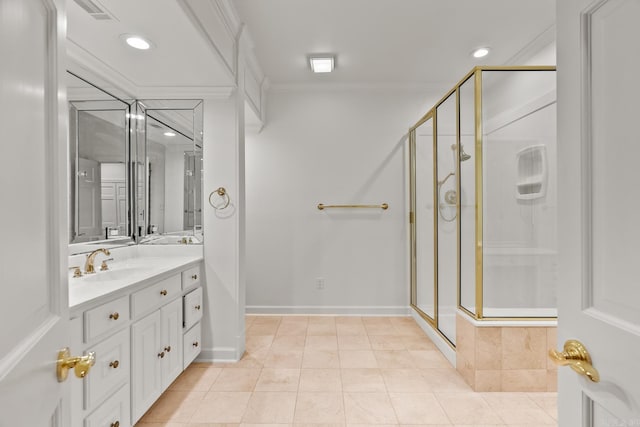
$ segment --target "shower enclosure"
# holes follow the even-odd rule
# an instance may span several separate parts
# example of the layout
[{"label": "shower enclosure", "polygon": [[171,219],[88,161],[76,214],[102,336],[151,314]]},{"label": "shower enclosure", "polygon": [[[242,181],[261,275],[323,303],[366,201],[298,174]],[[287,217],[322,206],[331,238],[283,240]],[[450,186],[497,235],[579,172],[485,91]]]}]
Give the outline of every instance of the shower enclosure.
[{"label": "shower enclosure", "polygon": [[451,90],[410,130],[411,305],[453,348],[456,344],[456,318],[458,314],[468,315],[472,321],[493,320],[538,320],[556,317],[556,124],[555,67],[476,67]]}]

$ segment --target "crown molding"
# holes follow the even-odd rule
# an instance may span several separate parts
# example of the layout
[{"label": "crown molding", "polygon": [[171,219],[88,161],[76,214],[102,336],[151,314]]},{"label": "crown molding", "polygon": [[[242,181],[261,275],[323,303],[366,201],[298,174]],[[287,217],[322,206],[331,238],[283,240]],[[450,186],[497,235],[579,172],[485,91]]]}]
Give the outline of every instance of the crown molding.
[{"label": "crown molding", "polygon": [[[188,18],[204,39],[212,50],[215,56],[223,66],[226,72],[233,81],[236,81],[237,75],[237,60],[238,54],[237,41],[237,37],[240,27],[234,28],[238,22],[237,17],[233,12],[227,12],[232,7],[229,3],[213,0],[178,0],[178,2]],[[220,38],[221,34],[227,37],[227,41],[230,45],[224,46],[223,42]],[[205,13],[205,12],[213,12],[213,15]],[[221,33],[220,31],[220,24],[222,24]],[[229,52],[226,56],[223,52]],[[215,32],[216,27],[219,31]]]},{"label": "crown molding", "polygon": [[290,92],[393,92],[415,92],[428,94],[435,93],[444,93],[449,90],[451,85],[447,83],[435,83],[431,84],[417,83],[307,83],[281,84],[268,82],[266,89],[273,93]]},{"label": "crown molding", "polygon": [[556,26],[553,24],[542,32],[504,63],[504,65],[520,65],[524,64],[534,55],[541,51],[545,47],[556,41]]},{"label": "crown molding", "polygon": [[135,98],[137,85],[118,71],[79,45],[71,39],[67,38],[66,42],[67,64],[67,69],[76,73],[89,80],[103,80],[125,93],[131,98]]}]

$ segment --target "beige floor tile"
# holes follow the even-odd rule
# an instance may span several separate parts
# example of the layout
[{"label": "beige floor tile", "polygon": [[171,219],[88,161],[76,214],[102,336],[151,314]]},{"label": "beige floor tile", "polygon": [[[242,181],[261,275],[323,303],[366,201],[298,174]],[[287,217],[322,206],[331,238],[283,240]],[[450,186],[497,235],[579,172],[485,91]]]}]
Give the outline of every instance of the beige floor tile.
[{"label": "beige floor tile", "polygon": [[294,427],[346,427],[346,423],[295,423],[291,426]]},{"label": "beige floor tile", "polygon": [[267,368],[262,369],[262,370],[255,387],[255,391],[297,391],[300,378],[300,369],[289,369]]},{"label": "beige floor tile", "polygon": [[347,427],[398,427],[398,425],[396,424],[347,424]]},{"label": "beige floor tile", "polygon": [[305,349],[314,350],[338,350],[337,337],[334,335],[316,335],[318,336],[311,335],[307,335],[306,340]]},{"label": "beige floor tile", "polygon": [[454,424],[469,425],[476,424],[501,424],[502,420],[498,415],[480,395],[476,393],[435,393],[436,398]]},{"label": "beige floor tile", "polygon": [[386,387],[381,373],[379,369],[342,369],[341,373],[343,388],[344,392],[386,392]]},{"label": "beige floor tile", "polygon": [[397,424],[397,419],[389,398],[387,393],[358,393],[348,392],[344,394],[345,415],[347,424]]},{"label": "beige floor tile", "polygon": [[430,392],[432,388],[426,378],[422,375],[420,370],[414,369],[383,369],[381,371],[386,387],[389,392]]},{"label": "beige floor tile", "polygon": [[521,424],[544,425],[555,425],[556,421],[549,415],[525,393],[480,393],[484,399],[498,414],[506,424]]},{"label": "beige floor tile", "polygon": [[338,353],[336,350],[312,350],[306,349],[303,354],[302,368],[323,368],[336,369],[340,368],[340,363]]},{"label": "beige floor tile", "polygon": [[407,350],[433,350],[438,351],[434,343],[427,337],[423,334],[422,336],[408,335],[410,336],[400,336],[401,339],[405,346]]},{"label": "beige floor tile", "polygon": [[195,366],[190,366],[170,385],[169,390],[176,391],[209,391],[209,390],[221,372],[223,368]]},{"label": "beige floor tile", "polygon": [[236,423],[187,423],[189,424],[185,424],[185,426],[190,427],[238,427],[242,424]]},{"label": "beige floor tile", "polygon": [[245,351],[240,361],[236,362],[217,364],[219,363],[213,364],[216,366],[225,368],[238,369],[258,369],[262,368],[265,359],[269,352],[269,348],[259,349],[261,350],[249,351]]},{"label": "beige floor tile", "polygon": [[340,370],[336,369],[303,369],[300,374],[299,391],[302,392],[342,392],[342,384]]},{"label": "beige floor tile", "polygon": [[397,332],[393,325],[389,322],[385,323],[365,323],[365,327],[368,335],[396,335]]},{"label": "beige floor tile", "polygon": [[262,349],[270,347],[274,339],[274,335],[256,335],[252,336],[247,336],[246,339],[245,350],[255,350]]},{"label": "beige floor tile", "polygon": [[307,335],[314,336],[336,336],[336,327],[335,323],[312,323],[310,322],[307,328]]},{"label": "beige floor tile", "polygon": [[245,413],[242,419],[242,423],[256,423],[260,424],[267,423],[292,423],[296,404],[297,393],[291,392],[254,392],[250,399]]},{"label": "beige floor tile", "polygon": [[336,329],[337,335],[351,336],[358,335],[365,335],[367,334],[363,324],[359,324],[355,323],[354,324],[348,323],[336,323]]},{"label": "beige floor tile", "polygon": [[392,404],[399,422],[403,424],[445,424],[450,422],[446,414],[432,393],[389,393]]},{"label": "beige floor tile", "polygon": [[276,336],[271,346],[271,349],[276,350],[304,350],[306,339],[306,335],[280,335]]},{"label": "beige floor tile", "polygon": [[261,371],[261,369],[228,368],[227,368],[224,368],[210,389],[213,391],[229,391],[240,392],[253,391]]},{"label": "beige floor tile", "polygon": [[135,427],[188,427],[192,425],[190,424],[184,423],[166,422],[139,422],[135,424]]},{"label": "beige floor tile", "polygon": [[278,323],[268,324],[261,324],[256,321],[247,329],[246,334],[248,336],[262,336],[275,335],[278,329]]},{"label": "beige floor tile", "polygon": [[340,368],[377,368],[378,366],[374,353],[370,350],[339,350],[340,362]]},{"label": "beige floor tile", "polygon": [[371,345],[369,339],[367,335],[337,335],[338,345],[339,350],[371,350]]},{"label": "beige floor tile", "polygon": [[378,325],[382,324],[383,325],[391,325],[391,318],[386,316],[365,316],[367,317],[362,317],[362,322],[366,325],[378,324]]},{"label": "beige floor tile", "polygon": [[254,319],[253,324],[272,325],[278,325],[282,320],[282,316],[278,316],[268,315],[266,316],[254,316]]},{"label": "beige floor tile", "polygon": [[307,322],[283,322],[278,327],[276,335],[306,335],[307,331]]},{"label": "beige floor tile", "polygon": [[443,391],[452,391],[469,392],[473,390],[470,387],[456,370],[452,368],[446,369],[420,369],[421,373],[429,385],[432,391],[436,392]]},{"label": "beige floor tile", "polygon": [[424,331],[416,324],[412,325],[394,325],[395,333],[399,335],[405,336],[409,336],[424,337],[425,335]]},{"label": "beige floor tile", "polygon": [[406,350],[406,347],[401,336],[393,335],[370,335],[369,338],[373,350]]},{"label": "beige floor tile", "polygon": [[453,367],[449,361],[444,357],[440,351],[436,350],[410,350],[409,352],[415,364],[414,366],[418,368],[440,368],[447,369]]},{"label": "beige floor tile", "polygon": [[344,423],[345,417],[343,403],[343,396],[341,392],[337,393],[321,392],[300,392],[297,398],[294,421],[296,423]]},{"label": "beige floor tile", "polygon": [[416,365],[414,360],[407,350],[378,350],[373,352],[375,357],[380,368],[414,368]]},{"label": "beige floor tile", "polygon": [[239,427],[290,427],[293,425],[291,424],[285,424],[287,423],[279,424],[263,424],[242,423],[237,426]]},{"label": "beige floor tile", "polygon": [[557,420],[558,409],[557,400],[557,393],[552,392],[550,393],[527,393],[528,397],[532,400],[539,406],[548,414],[553,418]]},{"label": "beige floor tile", "polygon": [[247,392],[216,392],[210,391],[199,404],[190,421],[192,423],[239,423],[246,409],[251,393]]},{"label": "beige floor tile", "polygon": [[207,394],[206,392],[186,391],[166,391],[154,404],[141,420],[143,422],[188,422],[196,410],[199,404]]},{"label": "beige floor tile", "polygon": [[302,362],[302,358],[303,350],[277,350],[271,349],[264,362],[264,368],[283,368],[300,369]]},{"label": "beige floor tile", "polygon": [[356,324],[363,325],[362,317],[358,316],[337,316],[336,315],[335,320],[336,325],[340,323],[345,324]]}]

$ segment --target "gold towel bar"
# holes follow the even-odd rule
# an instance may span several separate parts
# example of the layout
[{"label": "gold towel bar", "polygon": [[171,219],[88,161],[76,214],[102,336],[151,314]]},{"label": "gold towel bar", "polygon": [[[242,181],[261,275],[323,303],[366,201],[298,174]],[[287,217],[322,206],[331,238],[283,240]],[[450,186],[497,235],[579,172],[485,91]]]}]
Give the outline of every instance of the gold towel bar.
[{"label": "gold towel bar", "polygon": [[321,203],[317,205],[318,210],[322,210],[328,208],[377,208],[385,210],[388,209],[389,205],[387,203],[383,203],[379,205],[325,205]]}]

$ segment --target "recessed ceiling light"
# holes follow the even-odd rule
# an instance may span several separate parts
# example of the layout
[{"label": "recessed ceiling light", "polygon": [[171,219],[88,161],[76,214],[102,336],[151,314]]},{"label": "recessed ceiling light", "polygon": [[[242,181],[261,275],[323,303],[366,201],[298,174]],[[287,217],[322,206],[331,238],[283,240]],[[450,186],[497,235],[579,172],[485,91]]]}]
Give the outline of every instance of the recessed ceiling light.
[{"label": "recessed ceiling light", "polygon": [[316,55],[314,56],[310,56],[309,59],[311,68],[314,73],[327,73],[332,72],[335,66],[334,55]]},{"label": "recessed ceiling light", "polygon": [[477,49],[472,52],[472,56],[475,58],[481,58],[486,56],[489,54],[490,50],[488,47],[482,47]]},{"label": "recessed ceiling light", "polygon": [[168,137],[172,137],[177,135],[173,132],[164,132],[164,135]]},{"label": "recessed ceiling light", "polygon": [[141,50],[147,50],[154,46],[150,41],[140,36],[131,34],[124,34],[120,36],[130,47]]}]

